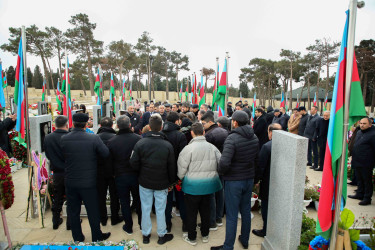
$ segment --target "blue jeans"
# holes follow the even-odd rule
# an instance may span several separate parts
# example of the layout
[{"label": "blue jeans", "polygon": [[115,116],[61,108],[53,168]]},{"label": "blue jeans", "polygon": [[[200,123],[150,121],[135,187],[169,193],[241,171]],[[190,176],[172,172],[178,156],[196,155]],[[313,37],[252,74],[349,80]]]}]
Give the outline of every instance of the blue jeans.
[{"label": "blue jeans", "polygon": [[168,193],[168,189],[160,190],[154,190],[145,188],[140,185],[139,188],[142,212],[142,233],[145,237],[151,234],[152,226],[151,219],[150,215],[153,203],[153,198],[155,198],[155,209],[157,220],[157,233],[159,237],[163,237],[167,232],[166,228],[165,213],[167,198]]},{"label": "blue jeans", "polygon": [[251,225],[251,218],[250,214],[251,208],[251,198],[254,179],[246,179],[248,180],[232,181],[225,181],[225,187],[224,191],[225,195],[226,215],[226,233],[224,245],[224,249],[228,249],[233,250],[236,237],[237,226],[238,216],[238,212],[242,213],[241,214],[241,239],[243,244],[247,245],[249,241]]}]

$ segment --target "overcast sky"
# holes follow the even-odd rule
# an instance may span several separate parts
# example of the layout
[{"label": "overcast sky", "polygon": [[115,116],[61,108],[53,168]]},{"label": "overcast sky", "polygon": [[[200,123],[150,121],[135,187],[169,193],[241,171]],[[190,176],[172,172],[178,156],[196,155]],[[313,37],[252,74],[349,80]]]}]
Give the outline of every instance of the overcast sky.
[{"label": "overcast sky", "polygon": [[[250,60],[255,57],[278,60],[281,49],[289,49],[306,53],[305,48],[319,38],[327,37],[335,41],[341,41],[349,0],[273,0],[261,1],[239,0],[228,1],[216,0],[191,0],[187,1],[169,0],[140,0],[136,1],[114,0],[103,1],[91,0],[66,0],[62,1],[40,0],[0,0],[0,44],[7,43],[9,36],[8,27],[28,26],[34,24],[41,28],[48,26],[54,26],[64,31],[71,26],[68,21],[72,15],[79,13],[87,13],[91,22],[97,23],[97,28],[94,33],[96,39],[104,41],[105,47],[109,42],[122,39],[135,45],[143,31],[148,31],[154,40],[154,44],[163,46],[169,51],[175,50],[189,56],[190,61],[189,66],[191,72],[181,72],[180,76],[186,76],[194,72],[198,73],[202,67],[216,68],[216,57],[220,57],[220,72],[223,67],[225,52],[229,51],[230,57],[228,73],[230,83],[238,86],[239,80],[240,68],[247,66]],[[356,44],[363,39],[375,39],[375,0],[367,0],[365,8],[359,9],[357,13]],[[0,57],[3,62],[3,69],[16,64],[16,56],[0,51]],[[28,56],[27,61],[32,70],[36,64],[42,66],[41,58]],[[58,59],[54,58],[51,62],[53,70],[57,68]]]}]

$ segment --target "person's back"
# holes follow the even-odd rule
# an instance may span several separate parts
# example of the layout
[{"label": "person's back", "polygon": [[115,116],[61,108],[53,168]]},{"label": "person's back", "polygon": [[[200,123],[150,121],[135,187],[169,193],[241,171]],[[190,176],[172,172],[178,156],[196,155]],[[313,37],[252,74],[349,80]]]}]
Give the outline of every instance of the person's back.
[{"label": "person's back", "polygon": [[[101,127],[98,129],[97,134],[106,146],[107,145],[109,140],[115,136],[116,134],[115,130],[112,127],[113,123],[110,117],[105,117],[101,119],[100,123]],[[98,165],[97,163],[98,173],[99,177],[109,177],[113,176],[113,172],[112,170],[110,161],[104,158],[98,157]]]},{"label": "person's back", "polygon": [[0,148],[9,155],[9,154],[12,150],[11,151],[10,139],[9,141],[8,131],[10,131],[16,124],[17,114],[13,114],[15,115],[11,115],[3,120],[4,121],[0,121]]},{"label": "person's back", "polygon": [[274,110],[272,106],[268,106],[270,107],[267,107],[267,111],[266,116],[267,126],[271,124],[274,117]]},{"label": "person's back", "polygon": [[267,128],[268,127],[267,124],[266,116],[261,108],[257,108],[255,111],[255,115],[258,117],[254,120],[254,124],[253,128],[254,132],[257,137],[259,141],[259,148],[261,148],[263,144],[264,144],[268,141]]},{"label": "person's back", "polygon": [[208,113],[206,113],[206,114],[202,116],[202,125],[204,126],[205,130],[205,137],[207,141],[208,142],[212,144],[221,152],[223,151],[223,146],[225,141],[228,136],[228,131],[224,129],[219,127],[214,121],[214,116]]},{"label": "person's back", "polygon": [[167,139],[172,145],[174,149],[175,159],[176,157],[176,163],[179,154],[186,145],[187,144],[187,140],[185,135],[180,131],[180,126],[176,124],[180,121],[179,116],[177,112],[172,111],[168,116],[167,115],[166,121],[163,125],[163,131],[162,129],[163,135],[164,133],[167,138]]}]

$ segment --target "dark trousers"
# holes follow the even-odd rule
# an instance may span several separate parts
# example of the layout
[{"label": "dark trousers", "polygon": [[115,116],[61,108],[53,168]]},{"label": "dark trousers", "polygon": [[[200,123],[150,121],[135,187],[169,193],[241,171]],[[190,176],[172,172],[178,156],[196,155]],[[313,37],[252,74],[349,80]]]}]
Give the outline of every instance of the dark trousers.
[{"label": "dark trousers", "polygon": [[60,217],[64,200],[65,190],[64,175],[58,175],[54,174],[53,177],[53,200],[52,208],[53,216],[52,220],[53,224],[58,224]]},{"label": "dark trousers", "polygon": [[357,195],[359,196],[363,196],[363,200],[370,201],[371,201],[372,197],[373,191],[372,177],[373,167],[359,167],[357,166],[355,170],[356,172],[358,187]]},{"label": "dark trousers", "polygon": [[98,205],[98,196],[96,187],[90,188],[75,188],[67,186],[66,188],[67,202],[67,211],[70,218],[71,227],[73,239],[75,241],[83,241],[84,237],[82,231],[80,219],[81,205],[83,200],[86,209],[91,230],[92,238],[93,242],[102,240],[102,232],[100,228],[100,217]]},{"label": "dark trousers", "polygon": [[324,143],[320,146],[319,147],[319,160],[320,158],[319,167],[321,169],[323,169],[324,165],[324,160],[326,148],[326,143]]},{"label": "dark trousers", "polygon": [[[210,200],[211,211],[210,220],[210,226],[215,226],[216,224],[216,220],[222,218],[224,214],[224,188],[223,188],[211,195]],[[222,177],[220,177],[223,187],[224,187],[224,183],[222,179]]]},{"label": "dark trousers", "polygon": [[250,214],[251,208],[251,198],[254,181],[254,179],[246,179],[248,180],[230,181],[225,181],[225,187],[224,191],[226,211],[226,232],[224,246],[223,248],[233,250],[236,237],[238,217],[238,212],[242,213],[241,214],[241,240],[244,245],[248,245],[249,239],[250,238],[251,220]]},{"label": "dark trousers", "polygon": [[181,220],[185,223],[186,215],[186,210],[184,198],[184,194],[182,191],[178,191],[175,186],[172,191],[168,192],[166,209],[165,212],[166,223],[167,225],[171,224],[172,215],[171,214],[173,206],[173,195],[175,196],[176,202],[176,207],[178,207],[179,208]]},{"label": "dark trousers", "polygon": [[308,149],[308,165],[312,165],[312,156],[313,154],[314,162],[314,167],[317,168],[318,166],[319,157],[318,152],[317,141],[313,141],[310,139],[309,138]]},{"label": "dark trousers", "polygon": [[115,182],[113,177],[106,177],[98,176],[97,182],[98,194],[99,205],[100,217],[100,221],[105,224],[108,218],[107,213],[106,201],[107,191],[109,187],[110,200],[111,218],[112,222],[118,220],[119,216],[119,196],[118,198]]},{"label": "dark trousers", "polygon": [[196,240],[197,233],[196,230],[197,222],[197,218],[198,210],[201,218],[201,226],[200,228],[202,237],[209,236],[210,206],[210,195],[193,195],[185,194],[185,201],[187,216],[186,220],[188,232],[188,238],[191,240]]},{"label": "dark trousers", "polygon": [[131,207],[130,204],[131,203],[130,198],[130,193],[133,198],[133,204],[136,210],[138,217],[138,223],[141,227],[141,221],[142,215],[139,191],[138,176],[130,174],[123,174],[125,175],[117,176],[115,179],[118,195],[120,199],[121,209],[123,217],[125,222],[124,229],[128,230],[132,229],[133,224]]},{"label": "dark trousers", "polygon": [[261,204],[261,210],[263,222],[263,227],[262,232],[263,230],[264,234],[266,234],[267,226],[268,207],[268,199],[262,199]]}]

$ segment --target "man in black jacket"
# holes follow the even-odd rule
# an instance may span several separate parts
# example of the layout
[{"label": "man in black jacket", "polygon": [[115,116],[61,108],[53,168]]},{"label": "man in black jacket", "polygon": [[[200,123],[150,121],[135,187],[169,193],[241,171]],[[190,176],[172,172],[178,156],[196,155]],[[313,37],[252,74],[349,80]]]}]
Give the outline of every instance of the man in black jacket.
[{"label": "man in black jacket", "polygon": [[140,172],[138,177],[142,212],[142,224],[143,244],[149,244],[152,226],[150,214],[154,198],[155,196],[155,207],[157,219],[157,233],[159,237],[158,242],[161,245],[173,239],[173,234],[167,234],[165,217],[165,213],[168,191],[168,187],[176,181],[176,163],[174,155],[174,150],[172,146],[166,139],[165,135],[160,132],[162,128],[162,120],[159,114],[155,114],[150,117],[149,124],[151,131],[145,134],[145,137],[136,143],[130,161],[132,168]]},{"label": "man in black jacket", "polygon": [[217,121],[218,126],[224,129],[229,133],[231,129],[231,121],[226,116],[222,116],[218,118]]},{"label": "man in black jacket", "polygon": [[233,111],[232,102],[228,102],[227,107],[227,117],[231,117],[233,115]]},{"label": "man in black jacket", "polygon": [[162,118],[163,122],[165,122],[167,117],[167,114],[165,110],[165,106],[161,104],[160,106],[159,104],[159,113]]},{"label": "man in black jacket", "polygon": [[323,171],[325,153],[326,149],[328,131],[330,115],[330,111],[325,111],[323,114],[323,118],[321,118],[317,121],[316,126],[317,124],[317,143],[319,147],[319,168],[316,168],[313,170],[318,171]]},{"label": "man in black jacket", "polygon": [[269,192],[270,172],[271,157],[272,141],[272,131],[277,130],[282,130],[281,125],[276,123],[269,125],[268,130],[268,135],[269,141],[265,144],[263,146],[260,151],[259,156],[259,168],[261,173],[260,178],[260,198],[262,202],[261,210],[263,222],[263,228],[259,230],[254,229],[252,232],[259,237],[264,237],[266,234],[267,225],[268,205]]},{"label": "man in black jacket", "polygon": [[[61,136],[68,134],[68,118],[65,116],[58,116],[55,120],[55,124],[56,130],[52,133],[45,136],[44,141],[44,145],[46,156],[50,162],[50,168],[53,173],[53,184],[54,192],[53,190],[54,197],[52,206],[53,218],[52,216],[53,228],[54,230],[58,229],[59,225],[62,224],[63,220],[60,216],[62,210],[62,206],[64,201],[65,189],[64,179],[65,175],[65,159],[63,153],[61,149]],[[71,229],[67,219],[67,229]]]},{"label": "man in black jacket", "polygon": [[226,219],[226,233],[224,245],[216,247],[211,247],[212,250],[223,249],[233,249],[237,230],[238,212],[240,212],[242,220],[241,227],[241,234],[239,237],[239,241],[245,249],[248,248],[248,244],[250,235],[251,223],[250,215],[252,190],[256,173],[257,157],[259,150],[259,141],[250,125],[247,125],[248,115],[243,111],[235,111],[232,117],[232,125],[234,129],[231,131],[225,142],[218,169],[219,174],[223,175],[225,189]]},{"label": "man in black jacket", "polygon": [[272,125],[272,123],[274,116],[274,110],[272,106],[268,106],[267,109],[266,118],[267,124],[267,128],[271,123]]},{"label": "man in black jacket", "polygon": [[13,128],[16,124],[17,114],[13,114],[15,115],[11,115],[2,121],[0,121],[0,147],[3,151],[7,153],[8,157],[11,151],[11,147],[9,137],[8,132],[13,129]]},{"label": "man in black jacket", "polygon": [[148,110],[148,111],[143,114],[142,119],[142,128],[149,124],[149,120],[151,116],[154,112],[154,104],[152,103],[150,103]]},{"label": "man in black jacket", "polygon": [[[318,108],[317,106],[313,106],[310,111],[311,115],[308,117],[305,130],[304,133],[304,137],[308,138],[309,139],[308,150],[308,164],[307,164],[311,169],[318,168],[319,168],[318,163],[319,159],[317,143],[317,129],[316,131],[317,126],[317,122],[320,118],[321,117],[317,114]],[[312,156],[314,159],[314,165],[312,165]],[[300,123],[299,127],[301,125],[301,121]],[[301,120],[302,122],[302,117]]]},{"label": "man in black jacket", "polygon": [[142,122],[140,117],[135,111],[134,113],[134,108],[133,106],[129,106],[127,115],[130,119],[131,125],[131,129],[134,133],[139,134],[140,134],[142,127]]},{"label": "man in black jacket", "polygon": [[360,120],[360,131],[358,131],[354,142],[354,146],[351,153],[352,157],[352,166],[355,168],[358,186],[357,194],[353,195],[349,195],[348,197],[353,199],[357,199],[362,200],[357,204],[362,205],[370,205],[373,193],[372,174],[375,163],[375,127],[373,127],[370,118],[367,117]]},{"label": "man in black jacket", "polygon": [[139,226],[141,226],[141,207],[139,195],[138,172],[130,167],[130,157],[135,145],[142,137],[132,132],[130,118],[124,115],[117,118],[117,126],[119,130],[118,135],[114,136],[108,141],[108,145],[111,155],[111,159],[118,195],[120,199],[122,213],[125,223],[123,226],[123,230],[130,236],[133,232],[133,223],[130,205],[130,193],[132,194],[133,202],[137,212]]},{"label": "man in black jacket", "polygon": [[274,112],[274,117],[272,121],[272,123],[277,123],[281,125],[283,129],[284,130],[285,130],[286,132],[288,123],[286,117],[281,113],[279,109],[275,109]]},{"label": "man in black jacket", "polygon": [[97,179],[97,161],[98,156],[104,158],[109,157],[109,150],[98,136],[93,134],[87,133],[85,131],[87,124],[89,118],[87,114],[77,113],[73,115],[73,128],[71,132],[61,138],[61,145],[63,154],[65,158],[66,167],[65,172],[65,180],[67,200],[68,205],[67,209],[70,220],[73,238],[76,241],[83,242],[85,238],[82,232],[80,217],[81,205],[83,201],[87,212],[91,230],[93,242],[105,240],[109,238],[111,233],[103,233],[100,229],[100,216],[98,204]]},{"label": "man in black jacket", "polygon": [[[181,132],[180,133],[180,128],[179,124],[181,121],[177,112],[172,111],[167,117],[166,121],[164,124],[162,132],[164,133],[168,141],[172,144],[174,151],[176,165],[176,175],[177,173],[177,160],[179,155],[182,150],[187,144],[186,136]],[[171,214],[173,205],[173,192],[176,198],[176,202],[180,210],[180,215],[183,222],[183,229],[186,229],[185,221],[186,217],[186,211],[184,201],[184,195],[182,191],[178,191],[175,187],[168,192],[167,203],[165,213],[166,218],[167,232],[171,232],[172,224],[171,220],[172,218]],[[177,174],[176,179],[177,181]]]},{"label": "man in black jacket", "polygon": [[[212,144],[222,153],[223,147],[225,141],[228,136],[228,131],[224,129],[219,127],[214,121],[214,116],[209,112],[202,116],[202,124],[205,130],[205,135],[206,141]],[[217,226],[223,226],[222,218],[224,214],[224,191],[225,190],[221,189],[215,193],[211,195],[211,203],[210,201],[211,206],[210,231],[217,230]],[[220,176],[221,182],[222,180],[222,176]]]},{"label": "man in black jacket", "polygon": [[258,107],[255,111],[255,114],[256,118],[254,121],[254,127],[253,125],[254,132],[257,137],[259,141],[259,148],[261,149],[264,144],[269,141],[268,140],[267,123],[265,112],[263,109],[259,108]]},{"label": "man in black jacket", "polygon": [[298,128],[298,135],[303,136],[304,136],[304,134],[308,118],[309,118],[309,116],[306,111],[306,108],[304,106],[300,106],[298,109],[299,114],[301,117],[300,122]]},{"label": "man in black jacket", "polygon": [[[106,202],[107,191],[109,188],[110,199],[111,221],[111,225],[115,225],[121,222],[122,220],[119,215],[119,210],[120,206],[119,202],[119,198],[117,194],[112,166],[111,162],[111,158],[105,159],[98,157],[98,169],[97,182],[98,194],[100,217],[100,221],[104,227],[107,223],[107,219],[108,221]],[[112,119],[108,117],[105,117],[100,120],[100,127],[97,133],[105,145],[107,145],[109,140],[114,137],[116,133],[112,127],[113,123]]]}]

